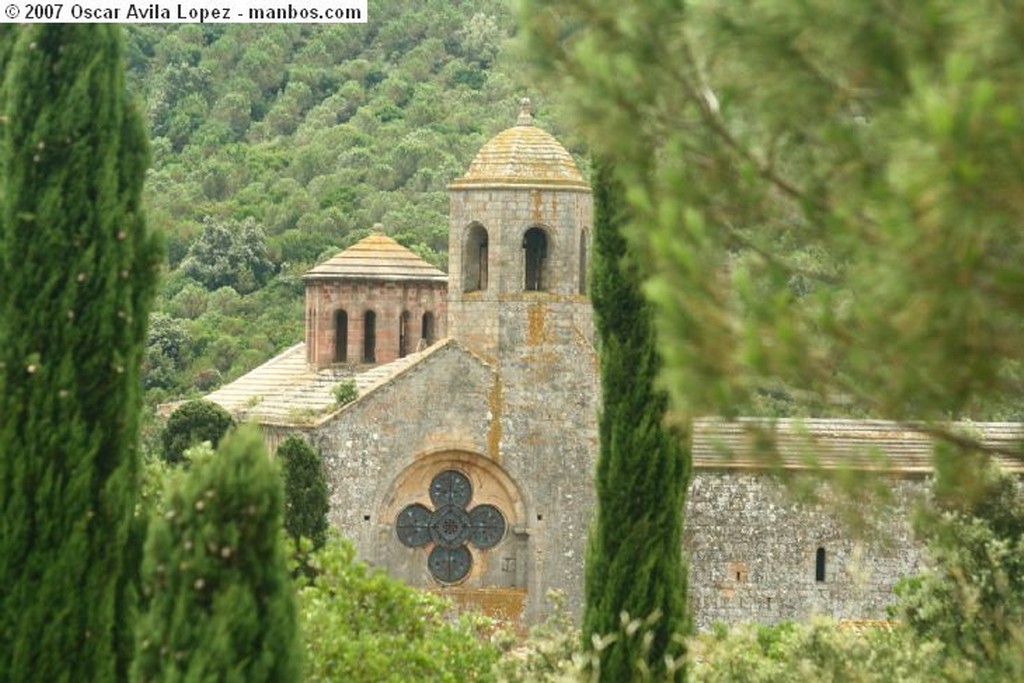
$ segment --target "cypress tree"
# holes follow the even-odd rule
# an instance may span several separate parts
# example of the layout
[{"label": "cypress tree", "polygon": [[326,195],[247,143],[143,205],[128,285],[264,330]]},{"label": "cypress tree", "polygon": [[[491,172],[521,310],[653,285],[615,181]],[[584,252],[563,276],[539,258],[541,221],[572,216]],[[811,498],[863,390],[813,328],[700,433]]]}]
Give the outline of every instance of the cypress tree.
[{"label": "cypress tree", "polygon": [[2,135],[2,208],[0,218],[0,582],[0,681],[106,681],[115,679],[131,633],[129,583],[123,580],[126,544],[138,489],[139,459],[140,368],[160,249],[146,230],[139,205],[148,158],[141,118],[126,98],[119,26],[76,24],[5,28]]},{"label": "cypress tree", "polygon": [[[592,295],[600,341],[603,406],[599,424],[600,452],[596,476],[597,514],[588,545],[583,629],[584,647],[591,647],[593,635],[604,636],[621,631],[621,612],[635,619],[658,619],[649,625],[652,639],[646,650],[642,633],[621,636],[600,652],[600,680],[617,682],[634,680],[644,662],[665,673],[665,655],[678,659],[683,647],[671,637],[686,630],[686,572],[681,550],[683,509],[689,478],[689,456],[679,436],[663,425],[668,397],[654,386],[659,365],[651,312],[643,296],[638,264],[620,231],[625,221],[623,191],[607,161],[595,164],[595,217]],[[682,676],[682,670],[669,674],[672,680]]]},{"label": "cypress tree", "polygon": [[300,679],[295,602],[281,530],[283,495],[281,479],[276,463],[268,457],[257,428],[245,427],[227,435],[216,454],[202,447],[191,451],[191,468],[177,472],[168,485],[163,515],[152,520],[142,567],[144,596],[148,603],[137,634],[138,650],[132,672],[135,681],[216,681],[228,683],[292,683]]},{"label": "cypress tree", "polygon": [[324,546],[327,531],[328,493],[320,456],[302,438],[288,437],[279,447],[276,453],[283,463],[285,500],[284,527],[289,534],[297,543],[301,537],[312,541],[314,550]]}]

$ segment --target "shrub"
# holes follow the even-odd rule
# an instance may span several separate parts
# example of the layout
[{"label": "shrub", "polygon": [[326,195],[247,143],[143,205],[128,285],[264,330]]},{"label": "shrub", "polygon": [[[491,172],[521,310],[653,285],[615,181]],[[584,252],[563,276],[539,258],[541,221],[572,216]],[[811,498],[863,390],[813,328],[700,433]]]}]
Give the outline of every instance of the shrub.
[{"label": "shrub", "polygon": [[335,385],[333,392],[337,406],[343,406],[355,400],[359,395],[357,386],[353,378],[348,378]]},{"label": "shrub", "polygon": [[918,534],[928,537],[928,551],[933,567],[923,575],[901,581],[896,590],[901,599],[894,612],[922,642],[942,643],[944,656],[943,677],[949,680],[1024,680],[1024,501],[1018,483],[1005,474],[991,469],[981,471],[981,477],[972,482],[972,496],[957,495],[957,491],[943,491],[941,477],[936,492],[937,510],[923,515],[917,520]]},{"label": "shrub", "polygon": [[886,683],[893,681],[929,683],[939,679],[937,665],[938,645],[917,645],[905,630],[874,627],[858,630],[842,628],[833,621],[822,619],[806,624],[784,623],[773,627],[742,625],[727,628],[718,626],[712,634],[700,636],[691,641],[689,680],[695,683],[713,683],[739,681],[750,683],[786,683],[795,680],[871,683]]},{"label": "shrub", "polygon": [[137,636],[138,649],[133,668],[134,681],[246,681],[250,683],[293,683],[301,677],[294,590],[288,569],[281,527],[283,492],[275,462],[268,458],[257,429],[247,427],[230,434],[215,455],[205,444],[189,452],[191,468],[175,472],[167,484],[163,515],[153,518],[145,548],[142,571],[144,599],[148,602]]},{"label": "shrub", "polygon": [[318,549],[324,545],[327,529],[328,493],[320,456],[303,439],[291,436],[278,447],[277,454],[283,465],[285,500],[284,527],[296,543],[303,537],[311,541],[314,549]]},{"label": "shrub", "polygon": [[551,606],[551,615],[542,623],[532,628],[525,643],[505,653],[493,669],[498,683],[549,683],[587,680],[583,675],[584,658],[580,648],[580,630],[574,626],[571,616],[564,610],[564,596],[552,590],[547,596]]},{"label": "shrub", "polygon": [[170,463],[175,464],[183,461],[185,451],[193,446],[208,441],[215,449],[221,438],[234,424],[234,420],[224,408],[212,402],[203,400],[185,402],[170,415],[162,435],[163,451],[164,458]]},{"label": "shrub", "polygon": [[492,620],[475,615],[449,616],[450,604],[439,597],[412,588],[356,560],[352,544],[336,537],[329,537],[325,547],[311,557],[317,577],[299,592],[300,616],[306,640],[307,683],[345,682],[350,683],[405,683],[409,681],[441,681],[464,682],[492,680],[490,671],[499,655],[498,649],[486,641],[485,634],[495,627]]}]

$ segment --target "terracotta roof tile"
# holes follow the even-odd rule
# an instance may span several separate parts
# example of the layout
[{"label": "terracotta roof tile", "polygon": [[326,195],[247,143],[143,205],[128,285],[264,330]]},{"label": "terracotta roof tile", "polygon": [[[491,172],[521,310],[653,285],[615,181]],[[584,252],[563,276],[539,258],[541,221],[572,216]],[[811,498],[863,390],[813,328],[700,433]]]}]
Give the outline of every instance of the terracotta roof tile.
[{"label": "terracotta roof tile", "polygon": [[[828,419],[780,419],[775,421],[742,417],[733,421],[709,418],[700,420],[694,425],[693,464],[695,468],[762,469],[772,464],[788,469],[803,469],[818,466],[828,469],[842,468],[910,473],[927,473],[932,471],[933,437],[909,425],[879,420]],[[1021,453],[1024,442],[1024,423],[955,423],[947,427],[1002,453]],[[1024,471],[1024,461],[1007,455],[999,455],[1000,464],[1013,471]],[[777,459],[759,452],[758,443],[775,442]]]},{"label": "terracotta roof tile", "polygon": [[309,270],[303,277],[307,280],[336,279],[358,279],[447,281],[447,275],[389,237],[381,234],[371,234],[335,256]]}]

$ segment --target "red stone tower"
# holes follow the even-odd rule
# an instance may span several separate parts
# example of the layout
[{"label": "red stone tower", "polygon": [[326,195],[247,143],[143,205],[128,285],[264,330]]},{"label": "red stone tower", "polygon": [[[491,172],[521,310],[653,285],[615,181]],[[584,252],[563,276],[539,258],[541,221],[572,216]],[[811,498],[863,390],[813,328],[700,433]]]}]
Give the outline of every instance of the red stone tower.
[{"label": "red stone tower", "polygon": [[386,363],[421,349],[446,336],[447,275],[389,237],[376,232],[305,273],[306,329],[307,361],[315,370],[337,365],[370,365]]}]

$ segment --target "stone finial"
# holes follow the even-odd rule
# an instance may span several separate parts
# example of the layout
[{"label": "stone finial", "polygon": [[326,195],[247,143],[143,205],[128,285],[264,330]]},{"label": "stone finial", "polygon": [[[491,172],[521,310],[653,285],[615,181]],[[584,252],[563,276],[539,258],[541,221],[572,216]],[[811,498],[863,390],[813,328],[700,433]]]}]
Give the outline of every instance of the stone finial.
[{"label": "stone finial", "polygon": [[530,99],[527,97],[523,97],[520,102],[520,112],[517,119],[517,125],[522,126],[527,126],[532,125],[533,121],[532,112],[532,105]]},{"label": "stone finial", "polygon": [[385,229],[383,223],[378,222],[372,225],[371,232],[373,234],[381,234],[381,235],[385,233]]}]

